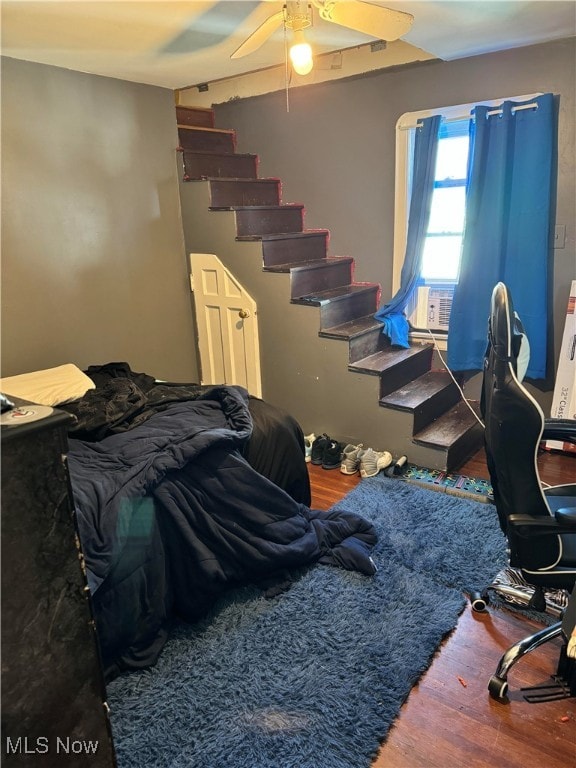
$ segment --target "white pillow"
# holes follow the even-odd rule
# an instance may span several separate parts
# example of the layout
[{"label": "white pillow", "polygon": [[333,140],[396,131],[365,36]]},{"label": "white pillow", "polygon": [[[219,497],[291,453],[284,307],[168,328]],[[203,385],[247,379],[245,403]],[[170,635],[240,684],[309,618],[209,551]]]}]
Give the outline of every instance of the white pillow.
[{"label": "white pillow", "polygon": [[7,395],[21,398],[40,405],[55,406],[76,400],[85,395],[88,390],[95,388],[94,382],[73,364],[66,364],[54,368],[37,371],[0,379],[0,392]]}]

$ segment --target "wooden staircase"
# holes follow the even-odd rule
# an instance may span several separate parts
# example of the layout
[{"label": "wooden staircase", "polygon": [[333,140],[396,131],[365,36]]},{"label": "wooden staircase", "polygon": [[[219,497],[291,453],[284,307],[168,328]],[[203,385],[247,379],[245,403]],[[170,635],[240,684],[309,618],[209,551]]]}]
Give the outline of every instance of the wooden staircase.
[{"label": "wooden staircase", "polygon": [[[282,203],[280,179],[258,177],[257,155],[236,153],[235,131],[215,129],[213,110],[178,105],[176,109],[183,170],[183,185],[193,182],[203,184],[202,196],[193,200],[185,194],[182,200],[184,219],[187,205],[201,207],[205,199],[208,212],[225,212],[234,219],[229,239],[239,243],[256,243],[261,257],[260,271],[288,276],[290,304],[316,308],[319,319],[318,337],[347,343],[348,349],[348,372],[377,378],[378,385],[377,405],[399,418],[410,421],[410,444],[391,445],[389,437],[384,446],[396,454],[406,452],[410,461],[446,471],[456,470],[482,443],[482,429],[461,399],[459,391],[446,371],[432,369],[434,356],[432,344],[413,345],[409,350],[393,347],[381,331],[383,326],[373,318],[380,302],[380,285],[354,282],[354,259],[349,256],[329,256],[329,231],[305,229],[303,205]],[[202,220],[202,228],[220,229],[223,223],[210,218]],[[212,243],[210,233],[203,232],[201,245]]]}]

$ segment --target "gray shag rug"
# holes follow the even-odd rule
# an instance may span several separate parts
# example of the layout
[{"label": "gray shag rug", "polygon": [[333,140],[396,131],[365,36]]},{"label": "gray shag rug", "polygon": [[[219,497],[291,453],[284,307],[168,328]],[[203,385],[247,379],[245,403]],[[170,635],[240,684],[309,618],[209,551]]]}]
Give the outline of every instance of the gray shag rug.
[{"label": "gray shag rug", "polygon": [[323,565],[301,571],[288,591],[270,599],[253,587],[231,591],[204,620],[193,626],[177,624],[155,668],[125,675],[108,685],[108,700],[119,768],[368,768],[411,689],[429,665],[442,639],[454,628],[465,603],[465,592],[486,586],[506,562],[505,541],[493,506],[423,489],[399,480],[379,476],[364,480],[336,506],[360,514],[375,524],[380,538],[373,556],[379,571],[373,578]]}]

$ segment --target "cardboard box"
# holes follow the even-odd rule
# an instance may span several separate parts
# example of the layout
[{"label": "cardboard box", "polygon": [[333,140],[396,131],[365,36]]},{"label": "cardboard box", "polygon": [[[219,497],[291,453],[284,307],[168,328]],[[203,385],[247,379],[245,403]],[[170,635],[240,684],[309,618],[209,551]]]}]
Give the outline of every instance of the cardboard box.
[{"label": "cardboard box", "polygon": [[[572,280],[566,318],[559,359],[551,412],[551,417],[565,419],[576,419],[576,280]],[[576,445],[559,441],[547,440],[544,445],[548,449],[553,449],[576,453]]]}]

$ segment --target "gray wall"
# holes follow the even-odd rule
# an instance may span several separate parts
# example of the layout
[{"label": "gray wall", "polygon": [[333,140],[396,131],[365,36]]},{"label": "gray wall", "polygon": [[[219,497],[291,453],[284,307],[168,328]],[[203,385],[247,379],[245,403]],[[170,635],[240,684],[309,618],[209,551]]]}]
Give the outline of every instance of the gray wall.
[{"label": "gray wall", "polygon": [[[395,123],[404,112],[537,92],[552,92],[560,96],[558,188],[556,222],[566,225],[566,248],[554,251],[555,346],[557,359],[571,281],[576,277],[575,235],[576,182],[575,103],[576,41],[572,39],[447,62],[430,62],[329,83],[290,89],[290,112],[286,112],[284,92],[228,102],[215,107],[217,126],[235,128],[238,138],[238,152],[254,152],[260,156],[259,176],[280,176],[283,186],[283,201],[305,203],[307,228],[327,228],[331,231],[330,254],[353,256],[356,260],[356,280],[380,282],[383,303],[391,296],[394,198]],[[298,368],[311,369],[318,363],[299,344],[294,350],[283,349],[281,353],[298,360]],[[544,408],[549,408],[551,394],[538,396]],[[294,382],[286,380],[286,397]],[[273,399],[282,401],[284,393],[276,392]],[[263,331],[274,334],[274,328]]]},{"label": "gray wall", "polygon": [[4,58],[2,64],[2,370],[4,376],[74,361],[80,367],[112,361],[127,361],[136,370],[173,380],[198,380],[194,335],[180,211],[176,147],[178,143],[172,91]]}]

